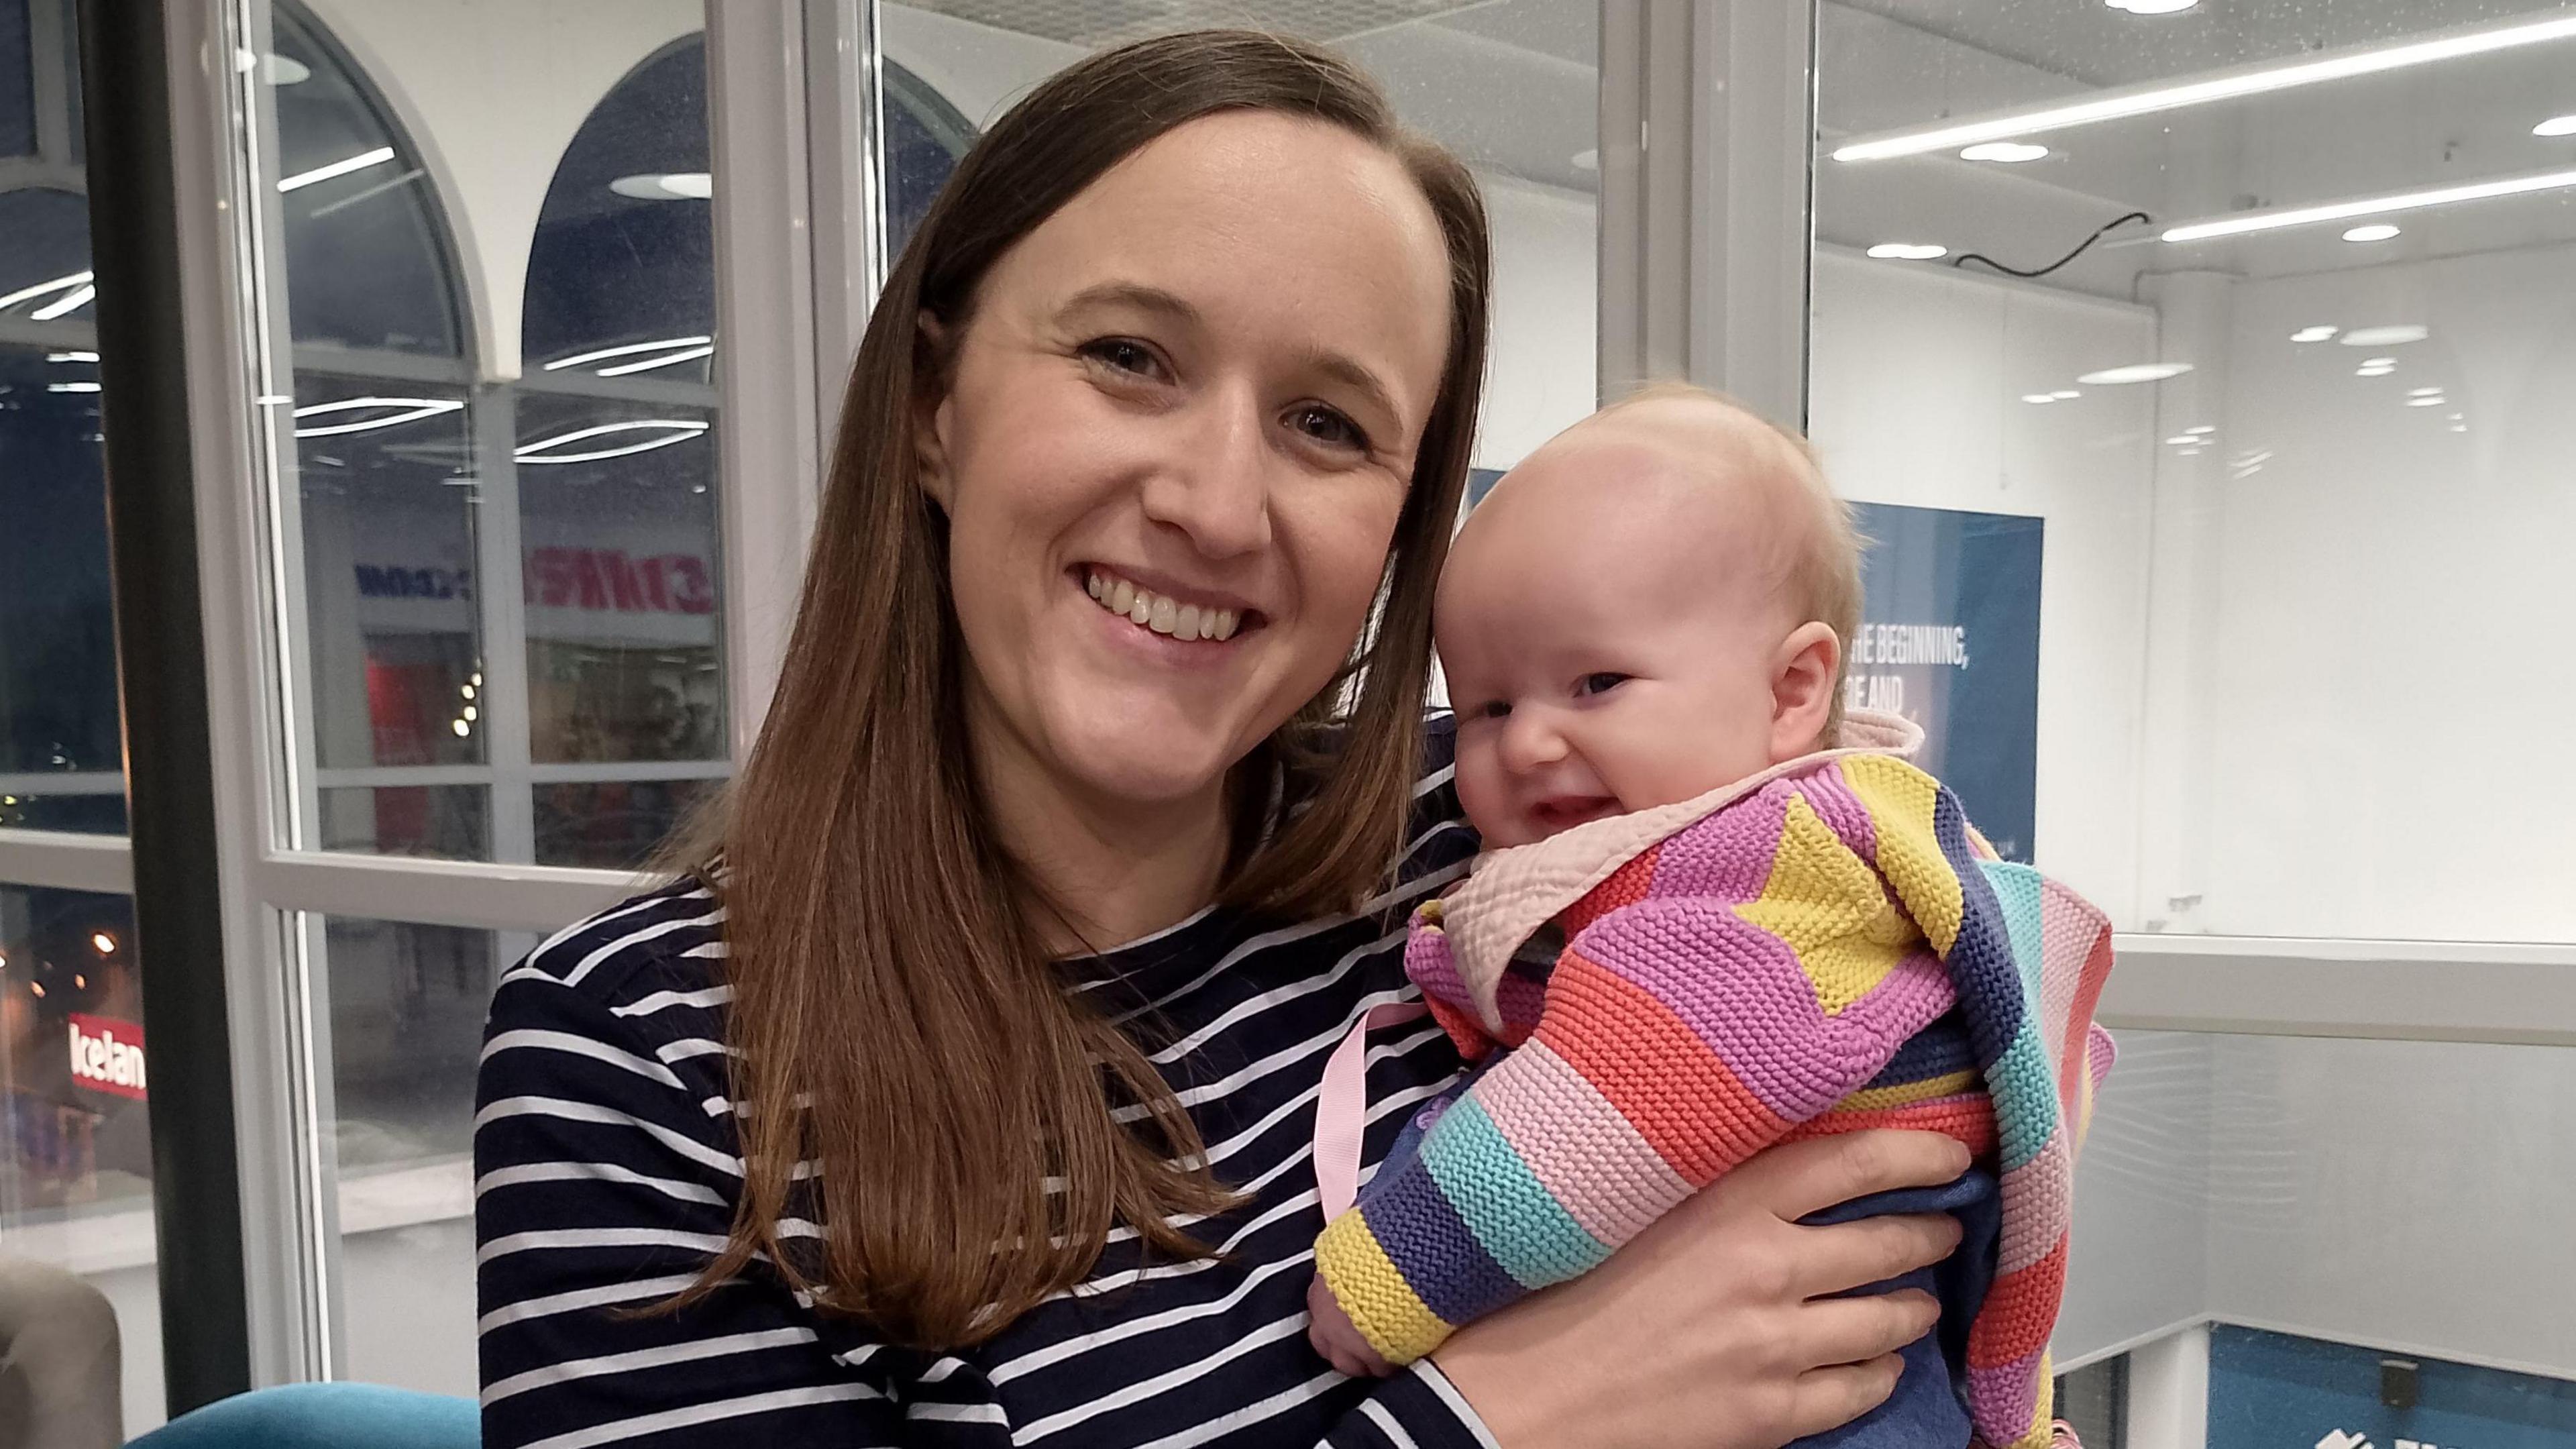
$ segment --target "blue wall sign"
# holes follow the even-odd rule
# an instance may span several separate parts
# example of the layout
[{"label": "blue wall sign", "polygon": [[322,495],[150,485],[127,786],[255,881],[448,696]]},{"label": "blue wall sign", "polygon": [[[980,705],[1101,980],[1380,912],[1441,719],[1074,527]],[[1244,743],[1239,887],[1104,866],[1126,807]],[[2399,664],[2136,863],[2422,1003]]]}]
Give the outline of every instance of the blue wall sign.
[{"label": "blue wall sign", "polygon": [[[2564,1449],[2576,1439],[2576,1383],[2219,1324],[2210,1333],[2208,1449]],[[2391,1359],[2414,1366],[2413,1407],[2395,1408],[2382,1401],[2382,1362]]]},{"label": "blue wall sign", "polygon": [[1864,624],[1848,652],[1846,704],[1901,713],[1923,727],[1928,738],[1918,764],[1951,786],[1978,827],[2005,858],[2029,863],[2034,846],[2036,723],[2044,521],[2038,518],[1876,504],[1855,504],[1855,522],[1872,544],[1864,556]]}]

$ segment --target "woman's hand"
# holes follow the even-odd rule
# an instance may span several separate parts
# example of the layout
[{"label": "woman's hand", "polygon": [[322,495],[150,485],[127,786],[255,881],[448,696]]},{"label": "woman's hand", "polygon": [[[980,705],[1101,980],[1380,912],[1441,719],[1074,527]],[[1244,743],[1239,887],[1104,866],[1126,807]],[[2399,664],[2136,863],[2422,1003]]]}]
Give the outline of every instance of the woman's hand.
[{"label": "woman's hand", "polygon": [[1636,1238],[1597,1270],[1470,1325],[1437,1350],[1434,1360],[1507,1449],[1768,1449],[1848,1423],[1886,1400],[1897,1384],[1899,1350],[1933,1328],[1939,1304],[1919,1291],[1839,1299],[1832,1296],[1939,1262],[1958,1245],[1960,1228],[1948,1215],[1874,1218],[1828,1226],[1800,1226],[1803,1216],[1871,1193],[1949,1183],[1970,1166],[1966,1147],[1945,1135],[1873,1131],[1776,1146],[1746,1162]]}]

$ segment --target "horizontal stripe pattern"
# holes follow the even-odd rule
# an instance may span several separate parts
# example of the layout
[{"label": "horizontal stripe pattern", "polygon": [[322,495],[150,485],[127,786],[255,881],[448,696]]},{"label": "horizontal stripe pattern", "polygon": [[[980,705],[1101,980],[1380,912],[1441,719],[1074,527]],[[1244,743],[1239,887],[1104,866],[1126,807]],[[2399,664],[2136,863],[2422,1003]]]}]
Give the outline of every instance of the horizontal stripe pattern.
[{"label": "horizontal stripe pattern", "polygon": [[[694,881],[651,892],[558,933],[507,974],[495,997],[478,1094],[476,1165],[485,1442],[493,1449],[712,1446],[1282,1446],[1360,1449],[1491,1449],[1493,1441],[1450,1385],[1428,1366],[1373,1384],[1332,1374],[1305,1342],[1305,1300],[1320,1217],[1312,1165],[1313,1111],[1323,1061],[1366,1005],[1406,995],[1401,924],[1412,906],[1458,878],[1476,847],[1449,786],[1446,726],[1438,726],[1398,882],[1352,916],[1289,924],[1214,909],[1101,958],[1066,964],[1069,986],[1136,1034],[1196,1122],[1220,1177],[1249,1194],[1242,1206],[1185,1227],[1225,1256],[1177,1263],[1153,1256],[1124,1228],[1080,1288],[1032,1311],[984,1346],[942,1355],[896,1348],[786,1292],[763,1262],[681,1308],[670,1304],[725,1241],[741,1182],[725,1040],[722,911]],[[1430,1025],[1372,1039],[1366,1161],[1382,1157],[1414,1107],[1454,1082],[1460,1063],[1447,1035]]]}]

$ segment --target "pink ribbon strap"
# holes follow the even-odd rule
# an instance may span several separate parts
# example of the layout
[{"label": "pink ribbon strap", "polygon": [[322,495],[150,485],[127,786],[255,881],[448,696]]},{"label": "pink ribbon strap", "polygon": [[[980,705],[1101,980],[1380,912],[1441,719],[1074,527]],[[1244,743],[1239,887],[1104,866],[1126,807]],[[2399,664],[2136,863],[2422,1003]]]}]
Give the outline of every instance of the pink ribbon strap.
[{"label": "pink ribbon strap", "polygon": [[1329,1058],[1324,1070],[1315,1120],[1314,1163],[1320,1201],[1328,1222],[1355,1204],[1367,1111],[1365,1072],[1368,1032],[1423,1017],[1429,1009],[1416,1000],[1380,1004],[1364,1012]]}]

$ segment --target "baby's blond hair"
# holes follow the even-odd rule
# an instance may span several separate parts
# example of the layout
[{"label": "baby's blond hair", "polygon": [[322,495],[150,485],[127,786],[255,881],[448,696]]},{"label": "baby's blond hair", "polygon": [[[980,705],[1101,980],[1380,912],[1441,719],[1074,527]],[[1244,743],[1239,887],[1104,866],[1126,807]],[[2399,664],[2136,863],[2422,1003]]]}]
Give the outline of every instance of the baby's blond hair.
[{"label": "baby's blond hair", "polygon": [[1659,381],[1642,387],[1595,413],[1598,418],[1657,402],[1692,402],[1710,405],[1726,415],[1731,423],[1777,443],[1782,455],[1782,473],[1795,482],[1798,505],[1806,514],[1786,561],[1782,588],[1800,622],[1820,621],[1833,630],[1842,650],[1825,737],[1830,745],[1838,734],[1844,715],[1844,688],[1863,607],[1861,557],[1869,542],[1858,531],[1849,504],[1834,493],[1807,438],[1768,420],[1737,400],[1715,390],[1683,381]]}]

